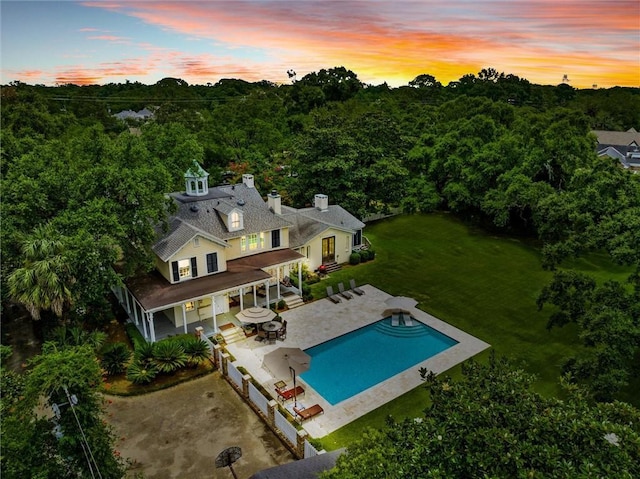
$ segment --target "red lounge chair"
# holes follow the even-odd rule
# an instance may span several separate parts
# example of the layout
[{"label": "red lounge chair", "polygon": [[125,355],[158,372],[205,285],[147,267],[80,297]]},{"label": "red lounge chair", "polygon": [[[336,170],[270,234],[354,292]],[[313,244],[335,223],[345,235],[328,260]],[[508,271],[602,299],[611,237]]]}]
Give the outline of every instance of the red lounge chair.
[{"label": "red lounge chair", "polygon": [[[280,399],[284,402],[286,401],[294,398],[294,390],[292,387],[291,389],[285,390],[280,390],[276,389],[276,392],[279,398]],[[295,395],[296,397],[302,395],[304,395],[305,391],[301,386],[297,386],[295,389]]]},{"label": "red lounge chair", "polygon": [[302,423],[304,420],[310,419],[317,415],[325,413],[323,409],[318,403],[308,408],[300,409],[294,406],[293,410],[298,418],[299,416]]}]

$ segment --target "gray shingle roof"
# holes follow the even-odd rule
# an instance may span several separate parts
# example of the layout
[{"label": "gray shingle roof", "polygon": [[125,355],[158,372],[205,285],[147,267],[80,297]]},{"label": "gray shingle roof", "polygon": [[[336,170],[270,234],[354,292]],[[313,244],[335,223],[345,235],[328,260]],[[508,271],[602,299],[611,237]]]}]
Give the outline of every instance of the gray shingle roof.
[{"label": "gray shingle roof", "polygon": [[249,479],[316,479],[321,473],[334,467],[338,457],[344,452],[344,448],[338,450],[332,451],[271,468],[260,471],[251,476]]},{"label": "gray shingle roof", "polygon": [[606,146],[628,146],[635,142],[636,145],[640,145],[640,133],[631,128],[630,130],[623,132],[617,131],[597,130],[593,130],[592,133],[595,134],[598,140],[598,144],[601,145],[600,150]]},{"label": "gray shingle roof", "polygon": [[290,247],[295,248],[300,247],[325,230],[331,228],[352,232],[363,228],[365,224],[356,218],[339,205],[329,205],[327,210],[322,211],[314,207],[310,208],[299,209],[283,206],[282,211],[283,217],[295,225],[290,231]]},{"label": "gray shingle roof", "polygon": [[[209,195],[198,197],[188,196],[182,193],[176,193],[172,194],[177,206],[177,212],[168,220],[169,226],[167,233],[160,233],[160,237],[153,247],[154,252],[164,261],[168,260],[187,242],[198,233],[215,241],[222,242],[248,234],[277,229],[291,226],[290,222],[270,211],[265,202],[255,188],[249,188],[243,184],[227,186],[221,186],[209,189]],[[237,231],[229,232],[220,215],[230,213],[234,208],[242,212],[244,229]]]}]

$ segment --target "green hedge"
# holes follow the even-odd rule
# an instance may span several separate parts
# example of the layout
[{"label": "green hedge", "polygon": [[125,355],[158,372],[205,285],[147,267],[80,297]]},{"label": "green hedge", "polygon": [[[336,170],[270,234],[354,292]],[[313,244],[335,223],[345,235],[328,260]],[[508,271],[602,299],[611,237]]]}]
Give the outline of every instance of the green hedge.
[{"label": "green hedge", "polygon": [[125,330],[135,349],[137,349],[139,345],[147,342],[142,335],[137,327],[134,323],[127,323],[125,326]]}]

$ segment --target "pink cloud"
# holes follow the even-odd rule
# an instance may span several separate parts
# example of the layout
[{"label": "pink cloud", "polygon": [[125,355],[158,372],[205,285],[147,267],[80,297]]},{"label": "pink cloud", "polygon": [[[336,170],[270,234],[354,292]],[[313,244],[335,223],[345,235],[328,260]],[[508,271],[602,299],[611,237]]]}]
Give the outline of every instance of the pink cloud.
[{"label": "pink cloud", "polygon": [[[543,72],[539,64],[555,60],[557,67],[566,67],[568,59],[582,67],[591,63],[594,72],[609,64],[608,58],[613,55],[620,60],[637,58],[637,37],[623,35],[637,27],[629,18],[629,13],[638,10],[636,1],[598,1],[556,0],[466,2],[441,0],[429,3],[427,8],[419,2],[290,2],[286,1],[188,2],[132,2],[107,4],[92,2],[84,5],[119,12],[139,19],[146,23],[191,38],[209,39],[228,47],[251,48],[264,52],[265,59],[277,58],[274,64],[308,70],[347,64],[362,77],[379,78],[403,76],[431,72],[446,82],[489,65],[503,65],[505,71],[527,77],[526,71]],[[523,66],[523,72],[513,72],[514,66]],[[203,66],[193,71],[206,71]],[[542,76],[531,81],[544,81]],[[531,62],[524,65],[523,58]]]}]

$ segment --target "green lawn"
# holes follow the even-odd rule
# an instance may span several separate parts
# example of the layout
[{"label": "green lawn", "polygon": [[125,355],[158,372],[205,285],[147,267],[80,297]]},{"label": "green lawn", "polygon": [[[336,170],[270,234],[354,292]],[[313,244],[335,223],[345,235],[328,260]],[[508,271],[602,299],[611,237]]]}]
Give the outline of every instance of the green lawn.
[{"label": "green lawn", "polygon": [[[376,260],[353,267],[346,267],[311,287],[315,298],[326,296],[325,287],[354,278],[358,284],[368,283],[393,295],[410,296],[419,301],[419,308],[489,343],[497,354],[507,356],[538,377],[535,389],[543,395],[561,395],[558,380],[563,359],[580,349],[575,327],[547,330],[546,324],[550,309],[537,310],[536,299],[541,289],[552,277],[552,273],[542,270],[540,249],[534,242],[510,237],[499,237],[468,226],[449,214],[403,216],[381,221],[367,227],[364,232],[376,253]],[[420,416],[427,404],[427,393],[419,387],[322,439],[323,446],[330,449],[344,446],[358,437],[365,426],[381,427],[388,414],[398,418]],[[586,259],[573,261],[571,266],[595,275],[600,279],[611,278],[625,281],[628,270],[611,265],[604,255],[593,255]],[[459,375],[459,367],[447,372],[454,378]],[[484,352],[478,359],[483,360],[490,353]]]}]

